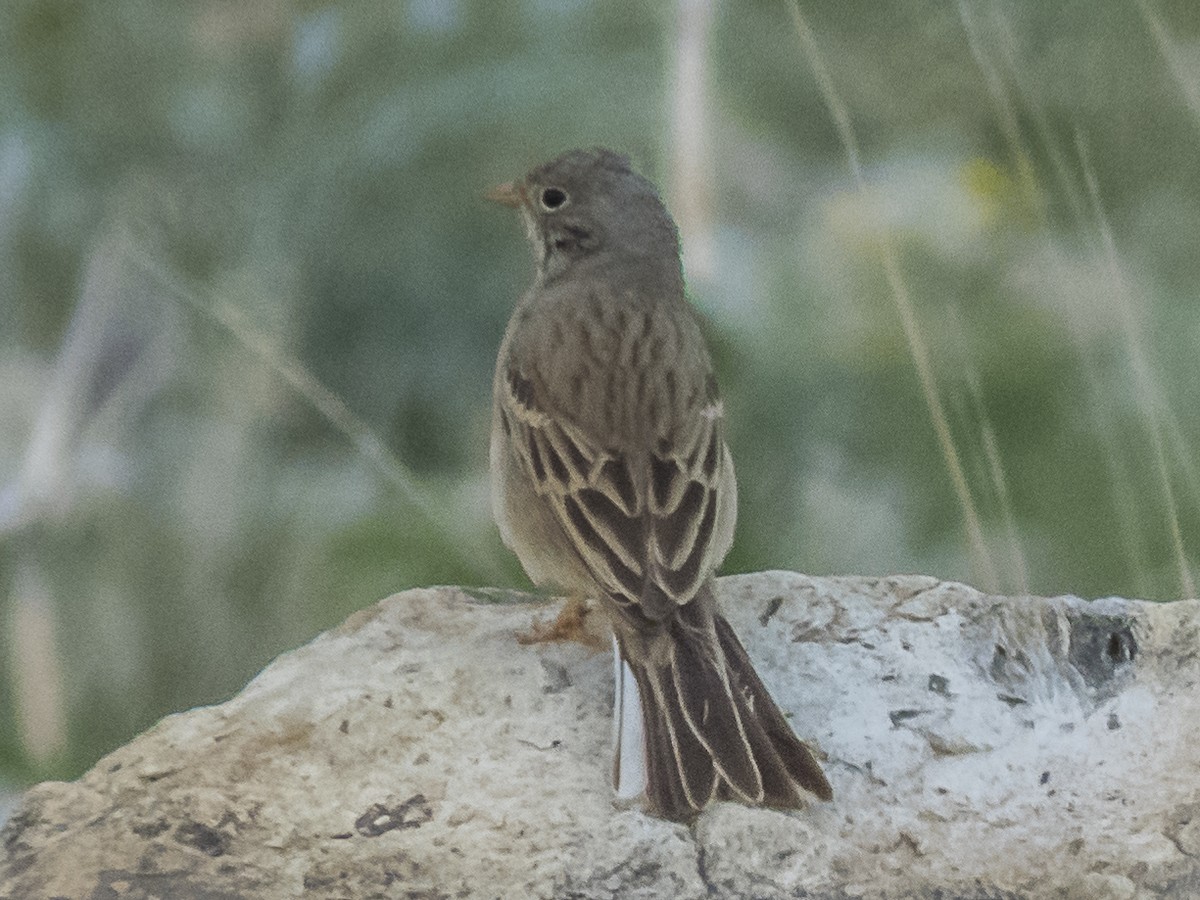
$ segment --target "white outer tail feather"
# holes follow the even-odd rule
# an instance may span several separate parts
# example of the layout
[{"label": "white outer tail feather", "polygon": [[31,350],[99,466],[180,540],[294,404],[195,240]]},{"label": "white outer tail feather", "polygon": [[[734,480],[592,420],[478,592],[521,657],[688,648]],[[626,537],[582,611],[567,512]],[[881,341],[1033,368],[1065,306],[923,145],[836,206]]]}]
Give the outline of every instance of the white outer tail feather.
[{"label": "white outer tail feather", "polygon": [[613,641],[614,675],[614,729],[615,787],[617,798],[623,801],[632,800],[642,795],[647,789],[647,775],[645,741],[643,730],[643,711],[637,685],[630,667],[621,657],[615,635]]}]

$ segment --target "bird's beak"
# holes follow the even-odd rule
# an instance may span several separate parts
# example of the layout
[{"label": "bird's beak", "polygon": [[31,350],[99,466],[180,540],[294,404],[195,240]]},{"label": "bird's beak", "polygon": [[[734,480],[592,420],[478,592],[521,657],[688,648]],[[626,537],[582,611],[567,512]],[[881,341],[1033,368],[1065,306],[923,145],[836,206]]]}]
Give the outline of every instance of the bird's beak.
[{"label": "bird's beak", "polygon": [[494,186],[484,194],[485,199],[513,208],[518,208],[522,206],[524,201],[524,192],[522,187],[512,182],[508,182]]}]

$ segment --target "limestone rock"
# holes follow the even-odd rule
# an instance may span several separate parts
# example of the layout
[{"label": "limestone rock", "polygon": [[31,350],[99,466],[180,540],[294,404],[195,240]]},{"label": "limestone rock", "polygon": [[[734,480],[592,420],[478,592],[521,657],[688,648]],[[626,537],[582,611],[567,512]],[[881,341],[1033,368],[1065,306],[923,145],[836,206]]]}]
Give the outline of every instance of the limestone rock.
[{"label": "limestone rock", "polygon": [[0,898],[654,898],[1129,898],[1200,897],[1200,603],[989,597],[962,585],[921,577],[817,579],[787,572],[722,578],[719,589],[728,616],[797,732],[823,752],[836,800],[790,814],[718,803],[687,828],[614,807],[609,790],[611,659],[579,645],[518,646],[513,635],[555,610],[522,597],[449,588],[414,590],[390,598],[270,665],[230,702],[168,717],[73,783],[45,783],[30,790],[0,836]]}]

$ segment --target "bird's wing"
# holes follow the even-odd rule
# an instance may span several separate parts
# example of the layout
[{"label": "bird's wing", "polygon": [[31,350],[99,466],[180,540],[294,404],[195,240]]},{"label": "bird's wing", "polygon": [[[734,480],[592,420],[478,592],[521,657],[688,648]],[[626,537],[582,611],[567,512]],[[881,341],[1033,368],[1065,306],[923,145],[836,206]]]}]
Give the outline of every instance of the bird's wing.
[{"label": "bird's wing", "polygon": [[552,414],[530,380],[511,364],[503,373],[500,403],[503,427],[536,492],[551,506],[573,549],[596,582],[628,613],[659,622],[673,614],[678,606],[692,599],[718,560],[711,559],[724,460],[723,408],[710,377],[708,395],[692,405],[685,422],[675,421],[671,437],[659,436],[650,448],[632,450],[609,447],[561,414]]}]

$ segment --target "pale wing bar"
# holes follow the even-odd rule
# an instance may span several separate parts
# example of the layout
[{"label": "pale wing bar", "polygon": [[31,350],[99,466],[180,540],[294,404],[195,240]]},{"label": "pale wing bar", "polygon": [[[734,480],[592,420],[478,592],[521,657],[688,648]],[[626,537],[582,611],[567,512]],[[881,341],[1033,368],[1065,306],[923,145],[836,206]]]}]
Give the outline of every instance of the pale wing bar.
[{"label": "pale wing bar", "polygon": [[663,439],[650,456],[643,497],[625,455],[595,446],[574,426],[562,418],[553,418],[540,411],[531,383],[510,369],[504,383],[509,393],[508,414],[502,412],[504,429],[516,436],[514,444],[538,493],[547,497],[586,568],[624,608],[639,607],[654,620],[668,614],[672,605],[689,602],[708,575],[705,564],[717,514],[719,476],[725,450],[722,432],[722,411],[719,400],[702,410],[697,428],[680,448]]}]

